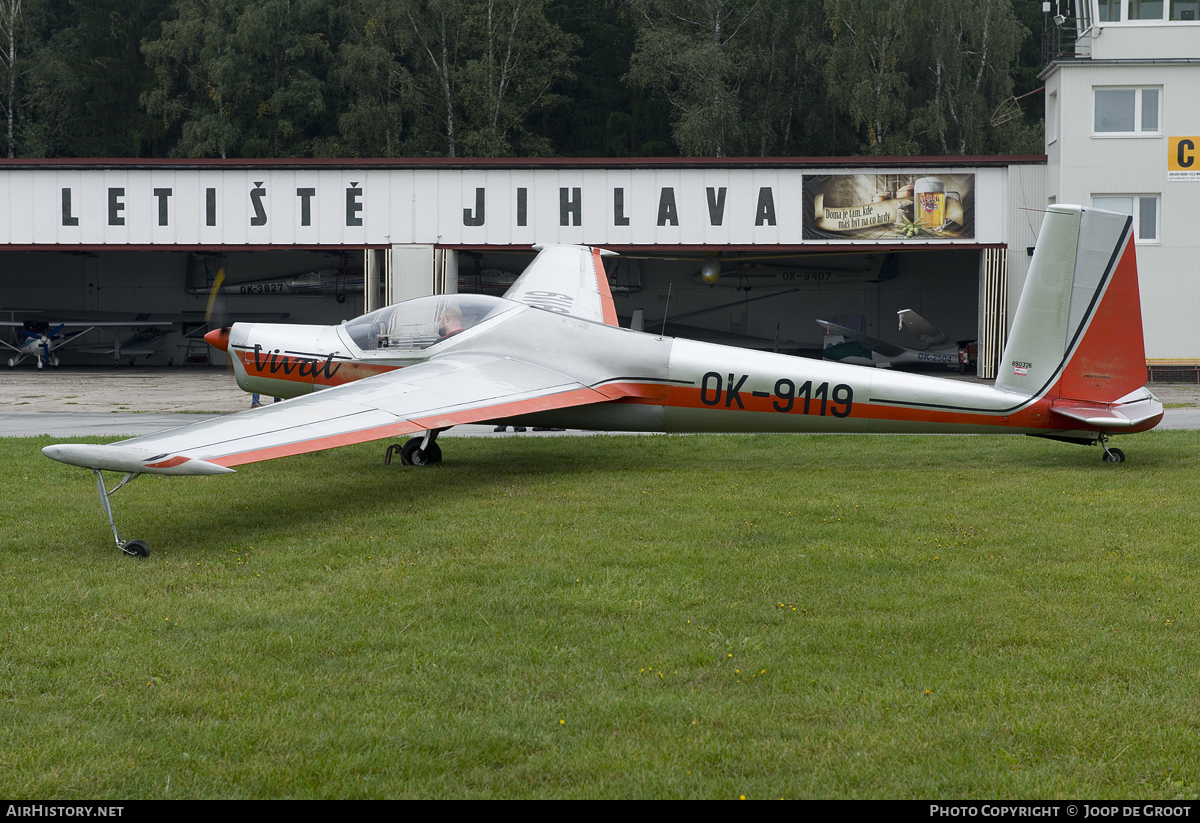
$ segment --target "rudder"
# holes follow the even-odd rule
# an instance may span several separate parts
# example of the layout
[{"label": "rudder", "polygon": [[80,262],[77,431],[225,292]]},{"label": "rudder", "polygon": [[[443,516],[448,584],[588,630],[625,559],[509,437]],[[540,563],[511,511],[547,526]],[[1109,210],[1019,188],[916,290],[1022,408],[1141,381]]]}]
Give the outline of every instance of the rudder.
[{"label": "rudder", "polygon": [[1130,216],[1076,206],[1056,205],[1048,209],[997,378],[996,387],[1031,395],[1049,395],[1077,400],[1112,402],[1145,385],[1145,360],[1137,269]]}]

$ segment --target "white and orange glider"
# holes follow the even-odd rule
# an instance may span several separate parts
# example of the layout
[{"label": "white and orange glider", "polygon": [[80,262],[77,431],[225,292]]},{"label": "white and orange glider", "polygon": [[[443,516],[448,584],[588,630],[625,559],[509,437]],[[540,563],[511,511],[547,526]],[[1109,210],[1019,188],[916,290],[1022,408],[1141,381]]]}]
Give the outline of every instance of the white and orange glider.
[{"label": "white and orange glider", "polygon": [[[102,507],[113,524],[109,496],[140,473],[211,474],[228,472],[237,465],[372,440],[416,434],[401,450],[406,465],[440,462],[437,434],[452,426],[469,423],[500,423],[627,431],[682,432],[1015,433],[1103,446],[1105,461],[1122,462],[1124,454],[1107,446],[1108,435],[1149,430],[1162,419],[1162,406],[1144,386],[1146,376],[1137,270],[1129,216],[1056,204],[1047,212],[994,387],[655,336],[618,327],[600,250],[569,246],[545,247],[503,298],[467,294],[425,297],[388,307],[334,327],[238,323],[205,339],[228,353],[241,388],[293,400],[110,445],[53,445],[42,450],[47,457],[95,471]],[[127,554],[146,555],[144,541],[122,541],[113,525],[115,541]],[[110,492],[101,472],[125,472],[125,478]]]}]

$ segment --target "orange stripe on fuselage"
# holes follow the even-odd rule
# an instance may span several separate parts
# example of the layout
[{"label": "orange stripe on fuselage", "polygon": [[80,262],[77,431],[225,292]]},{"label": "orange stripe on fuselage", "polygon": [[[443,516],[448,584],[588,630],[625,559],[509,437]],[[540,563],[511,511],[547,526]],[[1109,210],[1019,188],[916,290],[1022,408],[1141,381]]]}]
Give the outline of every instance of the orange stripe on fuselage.
[{"label": "orange stripe on fuselage", "polygon": [[[845,411],[846,406],[830,397],[822,404],[821,398],[809,398],[807,416],[936,424],[949,424],[993,427],[1075,429],[1079,426],[1051,426],[1049,411],[1051,398],[1044,398],[1028,406],[1009,413],[993,413],[909,407],[854,400],[846,416],[832,414]],[[739,392],[740,407],[736,401],[725,402],[728,395],[723,392],[717,404],[703,402],[701,389],[689,386],[668,386],[660,384],[626,382],[617,384],[607,384],[599,389],[619,402],[643,405],[664,405],[669,407],[719,411],[740,411],[786,415],[806,415],[804,397],[794,397],[789,411],[780,411],[788,406],[786,399],[775,396],[755,397],[749,392]]]},{"label": "orange stripe on fuselage", "polygon": [[400,366],[334,360],[328,358],[316,359],[259,351],[256,364],[255,350],[237,350],[236,354],[248,376],[326,387],[341,385],[394,370]]},{"label": "orange stripe on fuselage", "polygon": [[595,274],[597,281],[597,286],[601,302],[603,322],[607,325],[614,326],[619,326],[612,296],[600,251],[592,248],[592,257]]},{"label": "orange stripe on fuselage", "polygon": [[[909,423],[1028,429],[1044,429],[1048,431],[1076,431],[1089,429],[1078,421],[1057,416],[1053,420],[1050,411],[1055,400],[1049,395],[1029,405],[1010,412],[981,412],[909,407],[855,400],[848,415],[843,418],[830,414],[833,407],[828,399],[822,416],[820,399],[811,399],[807,416],[857,420],[874,420]],[[774,396],[763,398],[745,392],[739,393],[744,409],[733,402],[727,407],[723,396],[716,405],[702,402],[700,390],[692,387],[646,383],[626,382],[617,384],[607,384],[599,389],[619,404],[662,405],[674,408],[720,411],[741,411],[782,415],[805,415],[803,397],[795,398],[791,410],[782,413],[776,405],[786,406],[784,399]],[[1133,426],[1108,429],[1111,434],[1136,433],[1153,429],[1162,419],[1160,415]],[[1114,404],[1095,403],[1097,408],[1120,408]],[[837,404],[838,411],[845,410],[844,404]]]}]

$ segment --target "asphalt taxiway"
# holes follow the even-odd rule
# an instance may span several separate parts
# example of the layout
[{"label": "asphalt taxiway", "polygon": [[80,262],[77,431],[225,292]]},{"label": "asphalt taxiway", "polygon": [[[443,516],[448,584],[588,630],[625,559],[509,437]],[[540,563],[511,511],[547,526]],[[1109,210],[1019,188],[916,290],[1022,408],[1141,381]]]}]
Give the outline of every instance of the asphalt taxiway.
[{"label": "asphalt taxiway", "polygon": [[[239,389],[232,375],[222,368],[197,367],[193,368],[64,368],[57,370],[14,370],[0,374],[0,436],[23,437],[46,435],[63,438],[89,436],[136,436],[210,419],[250,408],[250,396]],[[1149,387],[1168,408],[1159,429],[1200,429],[1200,385],[1155,383]],[[503,433],[495,433],[492,426],[468,425],[453,427],[441,436],[527,437],[596,434],[577,430],[515,433],[510,429]]]}]

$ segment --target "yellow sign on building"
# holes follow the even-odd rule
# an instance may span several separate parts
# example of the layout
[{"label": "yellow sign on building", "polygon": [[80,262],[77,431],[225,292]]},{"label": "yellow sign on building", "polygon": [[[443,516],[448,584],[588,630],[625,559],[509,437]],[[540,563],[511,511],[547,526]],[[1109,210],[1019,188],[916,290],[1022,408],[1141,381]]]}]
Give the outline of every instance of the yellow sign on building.
[{"label": "yellow sign on building", "polygon": [[1200,136],[1171,136],[1168,141],[1168,181],[1200,181]]}]

